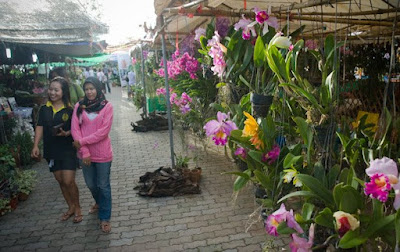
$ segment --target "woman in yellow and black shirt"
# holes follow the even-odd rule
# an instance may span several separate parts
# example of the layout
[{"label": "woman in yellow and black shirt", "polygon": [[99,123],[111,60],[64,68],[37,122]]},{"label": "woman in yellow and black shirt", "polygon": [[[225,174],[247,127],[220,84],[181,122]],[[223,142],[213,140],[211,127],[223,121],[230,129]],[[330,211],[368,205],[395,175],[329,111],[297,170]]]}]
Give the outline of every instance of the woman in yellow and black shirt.
[{"label": "woman in yellow and black shirt", "polygon": [[43,136],[44,158],[48,161],[50,172],[53,172],[54,176],[59,183],[62,193],[69,208],[60,219],[65,221],[74,215],[73,222],[76,223],[81,222],[83,218],[81,212],[79,201],[79,192],[75,182],[76,160],[76,151],[72,145],[73,141],[70,131],[73,108],[70,103],[69,96],[69,86],[67,80],[61,77],[52,78],[48,91],[48,100],[47,104],[42,106],[39,112],[39,116],[37,125],[35,129],[35,134],[34,145],[31,156],[37,158],[40,154],[38,145]]}]

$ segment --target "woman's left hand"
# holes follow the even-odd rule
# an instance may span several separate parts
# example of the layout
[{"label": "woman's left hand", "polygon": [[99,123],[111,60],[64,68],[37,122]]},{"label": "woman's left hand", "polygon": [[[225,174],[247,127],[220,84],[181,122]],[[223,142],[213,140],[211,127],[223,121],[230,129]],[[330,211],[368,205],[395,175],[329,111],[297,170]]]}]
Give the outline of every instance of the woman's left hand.
[{"label": "woman's left hand", "polygon": [[77,140],[76,139],[73,143],[73,145],[78,151],[81,147],[80,142]]},{"label": "woman's left hand", "polygon": [[64,131],[61,127],[60,130],[58,134],[55,136],[61,136],[66,137],[70,135],[70,131]]}]

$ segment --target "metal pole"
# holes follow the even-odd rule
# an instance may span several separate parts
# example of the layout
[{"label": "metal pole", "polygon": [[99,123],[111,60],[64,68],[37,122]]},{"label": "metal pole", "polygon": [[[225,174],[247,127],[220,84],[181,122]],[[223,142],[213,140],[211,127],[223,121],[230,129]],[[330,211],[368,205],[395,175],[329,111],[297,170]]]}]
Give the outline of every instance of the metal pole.
[{"label": "metal pole", "polygon": [[[167,105],[168,125],[170,141],[170,148],[171,160],[172,168],[176,167],[175,166],[174,151],[173,137],[172,126],[171,105],[170,102],[170,95],[168,79],[167,58],[166,60],[167,55],[166,54],[165,37],[164,29],[161,34],[162,47],[163,57],[164,75],[165,79],[166,97]],[[161,26],[162,26],[163,21],[163,17],[162,15],[160,16]]]},{"label": "metal pole", "polygon": [[[145,76],[144,58],[143,55],[143,44],[140,44],[141,56],[142,77],[143,93],[145,99],[145,103],[143,107],[143,113],[145,118],[147,118],[147,102],[146,93]],[[128,83],[128,88],[130,88],[129,84]]]}]

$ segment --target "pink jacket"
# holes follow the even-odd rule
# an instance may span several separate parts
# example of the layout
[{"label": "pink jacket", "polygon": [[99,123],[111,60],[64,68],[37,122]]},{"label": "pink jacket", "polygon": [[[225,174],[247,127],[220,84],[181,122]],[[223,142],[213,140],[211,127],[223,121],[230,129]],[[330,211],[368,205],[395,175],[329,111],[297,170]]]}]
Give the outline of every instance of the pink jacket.
[{"label": "pink jacket", "polygon": [[92,120],[89,119],[85,111],[83,111],[79,119],[76,113],[79,103],[75,104],[71,125],[71,133],[74,139],[80,142],[81,147],[78,153],[78,157],[81,158],[91,157],[91,161],[100,163],[109,162],[113,160],[113,154],[109,132],[110,132],[113,118],[113,109],[112,105],[109,101],[104,108],[100,110],[96,118]]}]

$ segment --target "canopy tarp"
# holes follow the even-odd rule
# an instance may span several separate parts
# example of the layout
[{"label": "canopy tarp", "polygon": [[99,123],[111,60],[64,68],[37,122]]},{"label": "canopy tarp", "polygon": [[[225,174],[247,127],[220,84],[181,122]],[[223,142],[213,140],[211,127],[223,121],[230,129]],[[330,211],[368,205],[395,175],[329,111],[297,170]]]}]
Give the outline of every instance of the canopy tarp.
[{"label": "canopy tarp", "polygon": [[43,44],[63,44],[71,42],[86,41],[94,41],[98,34],[102,34],[107,32],[108,27],[86,14],[82,6],[80,5],[78,0],[0,0],[0,41],[16,43]]},{"label": "canopy tarp", "polygon": [[262,10],[267,10],[271,7],[271,15],[278,18],[280,30],[287,24],[291,32],[297,29],[302,25],[306,26],[301,36],[306,39],[320,39],[331,33],[336,33],[341,40],[348,39],[357,40],[363,42],[390,39],[394,26],[396,35],[400,35],[399,18],[397,18],[397,23],[393,24],[396,15],[400,14],[398,0],[282,0],[278,1],[272,0],[261,1],[257,0],[195,0],[191,1],[163,0],[154,0],[155,12],[158,17],[162,16],[164,20],[164,25],[158,20],[156,29],[160,32],[163,28],[172,41],[178,36],[180,41],[188,35],[192,35],[197,27],[203,27],[216,17],[229,17],[231,24],[237,23],[243,14],[248,18],[254,19],[253,9],[257,7]]},{"label": "canopy tarp", "polygon": [[75,59],[79,61],[82,61],[97,64],[97,63],[101,63],[109,60],[111,56],[112,55],[106,54],[102,54],[91,57],[72,57]]}]

